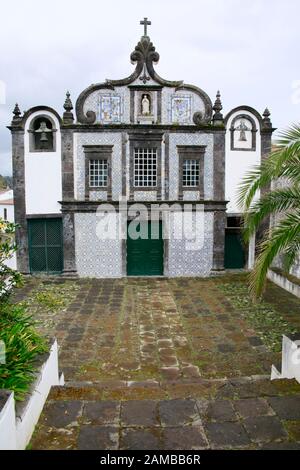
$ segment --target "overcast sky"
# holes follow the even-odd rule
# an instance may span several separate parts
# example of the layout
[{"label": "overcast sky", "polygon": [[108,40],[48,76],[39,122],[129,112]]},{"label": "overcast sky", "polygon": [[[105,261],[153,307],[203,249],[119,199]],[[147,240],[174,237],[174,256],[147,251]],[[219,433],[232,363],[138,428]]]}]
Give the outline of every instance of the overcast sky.
[{"label": "overcast sky", "polygon": [[161,57],[156,69],[161,76],[167,79],[184,81],[202,88],[214,99],[217,89],[221,90],[223,105],[225,114],[234,107],[243,104],[251,105],[261,112],[268,106],[272,114],[273,125],[280,129],[300,120],[300,72],[299,68],[300,10],[300,0],[126,0],[53,0],[46,2],[35,0],[21,0],[9,1],[1,0],[0,55],[0,81],[6,85],[6,100],[0,104],[0,173],[6,175],[11,173],[11,154],[10,133],[5,127],[11,122],[13,105],[18,102],[22,111],[41,104],[52,106],[61,114],[66,90],[70,89],[73,105],[81,91],[92,83],[101,82],[107,78],[114,79],[124,78],[134,70],[128,58],[143,32],[139,22],[145,15],[153,22],[148,33]]}]

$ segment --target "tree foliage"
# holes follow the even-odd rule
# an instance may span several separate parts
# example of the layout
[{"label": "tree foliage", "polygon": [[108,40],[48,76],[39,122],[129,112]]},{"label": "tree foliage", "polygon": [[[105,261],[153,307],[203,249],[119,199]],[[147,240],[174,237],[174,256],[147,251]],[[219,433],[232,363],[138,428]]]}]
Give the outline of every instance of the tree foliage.
[{"label": "tree foliage", "polygon": [[[281,133],[275,149],[266,160],[248,172],[240,185],[238,201],[244,213],[244,235],[247,242],[267,217],[272,216],[275,221],[265,233],[264,238],[259,247],[259,252],[252,272],[250,276],[250,290],[254,297],[258,298],[262,295],[265,285],[268,270],[278,255],[283,255],[285,271],[289,271],[300,254],[300,125],[294,125]],[[271,188],[258,199],[257,195],[266,188]]]}]

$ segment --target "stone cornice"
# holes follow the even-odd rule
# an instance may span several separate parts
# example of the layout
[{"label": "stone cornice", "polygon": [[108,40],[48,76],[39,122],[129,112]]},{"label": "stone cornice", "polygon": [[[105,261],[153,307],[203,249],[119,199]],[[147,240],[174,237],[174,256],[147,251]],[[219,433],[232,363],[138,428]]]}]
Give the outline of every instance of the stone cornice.
[{"label": "stone cornice", "polygon": [[[145,206],[148,211],[154,206],[161,206],[165,204],[171,207],[173,205],[178,205],[183,206],[188,205],[192,205],[194,211],[197,204],[198,205],[204,205],[204,212],[217,211],[226,211],[226,206],[228,201],[201,200],[197,201],[187,201],[181,200],[169,201],[165,201],[127,201],[127,209],[136,204],[141,204]],[[61,212],[96,212],[99,206],[108,204],[114,207],[116,211],[119,211],[119,201],[87,201],[70,200],[66,201],[58,201],[61,205]],[[165,210],[169,210],[167,207]]]},{"label": "stone cornice", "polygon": [[127,124],[123,123],[117,124],[81,124],[78,123],[70,125],[62,125],[60,129],[68,129],[73,130],[76,132],[114,132],[130,131],[139,133],[140,132],[164,131],[173,132],[192,132],[196,133],[200,132],[209,133],[225,133],[226,131],[225,126],[215,126],[208,124],[200,126],[189,125],[153,124],[149,125],[137,124]]}]

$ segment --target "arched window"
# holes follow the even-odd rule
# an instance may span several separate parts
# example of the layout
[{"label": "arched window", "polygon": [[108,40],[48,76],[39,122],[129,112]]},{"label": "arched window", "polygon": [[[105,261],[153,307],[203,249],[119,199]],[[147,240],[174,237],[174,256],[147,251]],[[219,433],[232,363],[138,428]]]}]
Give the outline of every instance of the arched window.
[{"label": "arched window", "polygon": [[39,116],[35,118],[31,124],[29,132],[30,132],[30,151],[45,152],[51,152],[55,151],[55,133],[56,131],[54,123],[48,116]]}]

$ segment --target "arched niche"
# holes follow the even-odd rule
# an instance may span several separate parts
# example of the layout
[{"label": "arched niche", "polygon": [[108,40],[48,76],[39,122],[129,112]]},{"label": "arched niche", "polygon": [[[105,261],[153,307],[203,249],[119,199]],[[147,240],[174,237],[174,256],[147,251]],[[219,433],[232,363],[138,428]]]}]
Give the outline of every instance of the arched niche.
[{"label": "arched niche", "polygon": [[245,113],[242,113],[237,115],[232,119],[230,129],[230,147],[232,151],[256,151],[256,141],[257,127],[254,119],[250,115]]},{"label": "arched niche", "polygon": [[29,134],[29,152],[56,152],[56,133],[57,131],[54,120],[48,115],[43,114],[39,114],[33,118],[31,122],[28,130]]}]

